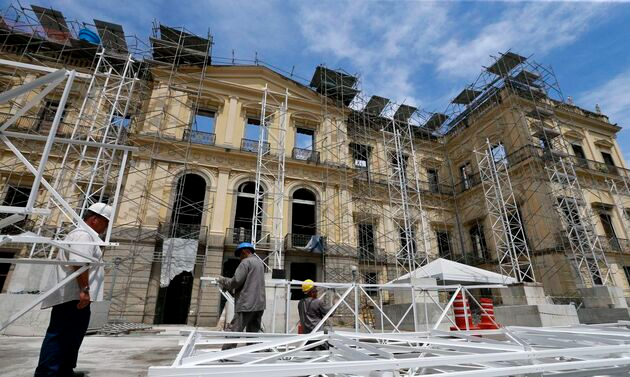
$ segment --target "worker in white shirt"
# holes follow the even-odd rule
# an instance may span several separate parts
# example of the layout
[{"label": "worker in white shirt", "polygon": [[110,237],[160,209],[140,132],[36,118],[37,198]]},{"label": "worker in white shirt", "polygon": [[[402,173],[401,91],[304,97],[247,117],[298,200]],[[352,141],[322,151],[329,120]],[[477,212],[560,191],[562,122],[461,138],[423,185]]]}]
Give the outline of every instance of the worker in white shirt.
[{"label": "worker in white shirt", "polygon": [[[75,282],[70,282],[43,301],[42,308],[52,307],[50,322],[40,352],[39,362],[35,372],[35,376],[80,376],[84,374],[74,372],[80,346],[87,330],[90,318],[90,302],[103,300],[104,270],[102,266],[93,266],[76,277]],[[100,241],[97,235],[106,231],[112,215],[112,207],[103,203],[94,203],[88,209],[83,221],[95,232],[90,232],[86,229],[76,228],[67,235],[63,240],[77,244],[69,244],[69,247],[78,253],[71,253],[65,250],[58,250],[57,259],[62,261],[81,262],[91,262],[86,256],[102,261],[102,253],[99,246],[87,244]],[[55,270],[57,281],[61,281],[82,267],[61,265]]]}]

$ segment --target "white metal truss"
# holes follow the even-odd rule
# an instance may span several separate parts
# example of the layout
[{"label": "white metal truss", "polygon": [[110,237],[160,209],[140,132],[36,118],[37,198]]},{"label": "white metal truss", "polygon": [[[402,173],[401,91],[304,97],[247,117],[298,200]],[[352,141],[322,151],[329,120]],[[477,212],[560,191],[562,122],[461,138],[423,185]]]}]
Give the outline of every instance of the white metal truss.
[{"label": "white metal truss", "polygon": [[535,281],[535,279],[526,238],[512,186],[508,170],[508,162],[504,156],[495,156],[492,151],[492,146],[487,138],[485,148],[474,151],[477,161],[487,209],[491,224],[492,234],[495,244],[500,275],[514,277],[518,282]]},{"label": "white metal truss", "polygon": [[[15,215],[32,215],[41,220],[40,225],[47,224],[47,219],[57,219],[69,222],[73,227],[82,229],[89,233],[95,241],[76,243],[65,241],[62,233],[56,232],[52,235],[27,231],[19,234],[2,234],[6,226],[20,219],[21,216],[12,216],[0,226],[0,244],[6,243],[28,245],[32,245],[30,257],[25,259],[7,259],[2,262],[15,264],[22,263],[41,263],[54,265],[56,262],[50,253],[55,249],[74,253],[73,244],[107,246],[112,246],[116,244],[109,242],[113,220],[106,231],[105,239],[101,240],[94,230],[85,223],[80,213],[59,188],[58,183],[64,170],[72,171],[72,167],[65,169],[54,169],[61,162],[52,154],[53,146],[62,144],[77,150],[89,150],[85,156],[120,153],[117,169],[117,178],[114,189],[115,195],[111,204],[115,211],[122,183],[128,154],[137,149],[106,139],[92,139],[85,137],[85,133],[74,132],[70,138],[64,138],[57,135],[64,109],[71,93],[79,91],[74,85],[76,79],[93,80],[95,75],[79,73],[73,70],[60,69],[56,70],[38,65],[0,60],[0,64],[44,76],[0,94],[0,103],[4,103],[26,94],[33,94],[32,98],[25,104],[16,109],[12,116],[0,126],[0,140],[33,177],[29,199],[24,207],[10,206],[0,207],[0,212]],[[38,105],[45,96],[65,81],[57,109],[47,134],[34,134],[19,127],[9,132],[8,128],[29,110]],[[82,268],[71,276],[51,288],[17,313],[1,326],[4,328],[41,302],[45,297],[69,282],[91,265],[103,264],[88,256],[82,255],[92,262],[81,264]],[[44,144],[41,149],[33,148],[37,153],[25,154],[14,142],[31,141]],[[41,245],[49,252],[46,258],[31,258],[36,245]],[[87,178],[97,179],[103,177],[103,171],[90,170],[91,174],[98,176]],[[80,118],[74,129],[83,129],[85,119]],[[41,186],[49,195],[42,195]],[[58,184],[49,182],[52,177]],[[39,161],[28,160],[38,157]]]},{"label": "white metal truss", "polygon": [[[549,76],[540,65],[526,63],[525,59],[515,66],[501,67],[500,75],[507,81],[507,85],[514,85],[517,93],[527,94],[528,99],[535,103],[526,110],[519,102],[512,105],[520,111],[531,130],[541,142],[542,155],[551,189],[551,193],[557,202],[555,206],[563,224],[564,232],[573,256],[577,272],[583,286],[608,285],[610,278],[610,269],[595,229],[592,211],[586,201],[575,171],[574,163],[568,151],[568,143],[564,137],[553,109],[553,104],[548,103],[548,91],[553,90],[561,96],[557,82],[549,84],[540,78]],[[515,72],[520,69],[529,72],[531,77],[538,77],[527,84],[515,84],[514,80],[509,78],[510,72]],[[495,58],[497,63],[503,58]]]},{"label": "white metal truss", "polygon": [[[124,145],[128,125],[127,115],[138,74],[138,66],[130,54],[124,57],[107,55],[104,49],[98,55],[98,60],[80,110],[71,138],[101,143],[105,145]],[[117,149],[102,147],[95,151],[85,146],[76,151],[73,145],[68,145],[62,164],[67,169],[74,169],[72,179],[67,181],[72,185],[66,193],[66,197],[77,194],[80,198],[77,209],[81,217],[92,203],[103,201],[104,195],[111,194],[108,190],[113,188],[113,213],[116,214],[120,184],[113,186],[117,180],[122,180],[123,176],[112,171],[120,162]],[[57,182],[63,182],[63,176],[59,175]],[[108,236],[114,223],[110,222]]]},{"label": "white metal truss", "polygon": [[[612,197],[617,211],[625,232],[626,236],[630,236],[630,220],[628,217],[623,201],[621,197],[622,193],[626,195],[630,195],[630,188],[628,185],[627,179],[625,177],[621,177],[620,182],[618,182],[615,179],[611,178],[607,180],[609,187],[610,192]],[[618,183],[619,183],[621,187],[621,192],[618,187]]]},{"label": "white metal truss", "polygon": [[[551,132],[544,131],[549,147],[543,150],[543,157],[552,192],[557,201],[557,209],[564,226],[564,230],[574,257],[577,271],[582,283],[587,286],[608,284],[610,279],[610,269],[594,225],[592,210],[585,200],[573,163],[569,155],[566,141],[559,131]],[[555,119],[550,118],[545,122],[545,117],[540,115],[540,111],[537,107],[530,115],[545,125],[557,128]]]},{"label": "white metal truss", "polygon": [[[171,366],[154,366],[149,368],[149,376],[328,376],[389,376],[408,377],[421,375],[490,377],[495,376],[627,376],[630,371],[630,322],[616,324],[547,328],[510,327],[495,330],[484,330],[455,332],[433,331],[396,334],[370,334],[351,332],[320,332],[302,335],[206,332],[197,330],[183,333],[187,338],[180,352]],[[221,351],[219,346],[226,343],[248,343],[242,347]]]},{"label": "white metal truss", "polygon": [[[382,130],[384,150],[390,164],[387,170],[387,181],[389,194],[390,214],[397,228],[394,232],[400,232],[400,243],[396,250],[396,263],[398,276],[414,270],[428,262],[428,251],[430,247],[425,233],[427,229],[426,219],[423,212],[420,191],[420,186],[417,162],[415,154],[414,141],[411,125],[407,122],[403,122],[392,119]],[[408,169],[412,169],[414,179],[411,183],[408,179]],[[419,246],[416,240],[420,240]],[[398,237],[391,237],[395,240]]]},{"label": "white metal truss", "polygon": [[[283,261],[282,257],[284,240],[283,227],[284,184],[285,168],[285,140],[287,124],[288,99],[289,95],[287,90],[282,94],[273,93],[265,84],[261,106],[259,134],[257,150],[256,180],[252,224],[252,243],[256,245],[260,243],[271,243],[271,252],[264,261],[274,269],[283,269]],[[262,185],[263,179],[273,183],[271,195],[272,206],[264,206],[265,191]],[[272,224],[271,232],[267,231],[263,224],[269,218]],[[273,154],[270,148],[271,141],[275,148]],[[274,127],[274,120],[278,122]]]},{"label": "white metal truss", "polygon": [[[353,319],[352,325],[356,332],[378,333],[391,332],[398,333],[411,328],[415,331],[424,330],[428,331],[450,326],[460,329],[453,319],[452,310],[456,297],[460,294],[465,297],[472,307],[476,307],[480,312],[488,314],[475,298],[469,292],[474,289],[498,289],[506,287],[500,284],[490,284],[466,286],[458,285],[435,285],[400,283],[373,284],[317,282],[312,284],[324,293],[320,298],[331,303],[328,311],[314,328],[313,332],[320,330],[337,310],[347,310]],[[266,282],[266,288],[288,292],[281,301],[276,294],[270,299],[272,315],[271,332],[275,333],[277,328],[284,328],[285,333],[296,332],[298,322],[292,322],[290,308],[291,297],[288,293],[293,288],[300,288],[303,282],[298,280],[284,280],[274,279]],[[403,313],[395,318],[388,310],[388,305],[383,297],[397,294],[398,301],[407,301],[398,309]],[[361,310],[367,306],[372,310],[375,318],[379,319],[373,326],[363,320]],[[276,314],[281,307],[285,307],[283,327],[277,321]],[[216,285],[217,278],[202,276],[201,280]],[[233,298],[228,292],[220,291],[229,303],[233,303]],[[446,298],[445,302],[440,301],[439,294]],[[469,330],[467,321],[465,327],[459,330]]]}]

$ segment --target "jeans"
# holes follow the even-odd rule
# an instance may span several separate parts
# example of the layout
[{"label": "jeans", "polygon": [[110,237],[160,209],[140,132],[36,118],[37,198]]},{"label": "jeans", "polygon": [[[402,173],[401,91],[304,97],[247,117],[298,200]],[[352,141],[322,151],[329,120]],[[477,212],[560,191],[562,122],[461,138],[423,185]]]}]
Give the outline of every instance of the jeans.
[{"label": "jeans", "polygon": [[38,366],[35,371],[35,376],[57,376],[61,377],[72,374],[72,370],[76,367],[78,352],[85,334],[87,330],[91,313],[89,305],[82,309],[77,309],[78,300],[53,306],[49,325],[41,348]]},{"label": "jeans", "polygon": [[[230,324],[229,331],[234,332],[242,332],[245,330],[248,332],[260,332],[262,323],[262,319],[263,311],[258,311],[254,312],[236,312]],[[221,350],[236,348],[237,344],[224,344]]]}]

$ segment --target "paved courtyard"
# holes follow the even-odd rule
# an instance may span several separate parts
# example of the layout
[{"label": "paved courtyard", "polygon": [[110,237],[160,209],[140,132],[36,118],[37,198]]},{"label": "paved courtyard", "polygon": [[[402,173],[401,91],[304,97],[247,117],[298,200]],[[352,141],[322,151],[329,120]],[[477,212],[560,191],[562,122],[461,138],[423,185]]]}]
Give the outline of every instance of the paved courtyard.
[{"label": "paved courtyard", "polygon": [[[82,345],[76,370],[85,372],[90,377],[97,377],[114,376],[118,377],[137,376],[147,376],[148,367],[154,365],[169,365],[173,361],[180,349],[179,342],[186,338],[177,334],[182,327],[165,327],[166,331],[159,334],[137,334],[113,336],[87,335]],[[7,377],[33,376],[43,337],[0,336],[0,375]]]}]

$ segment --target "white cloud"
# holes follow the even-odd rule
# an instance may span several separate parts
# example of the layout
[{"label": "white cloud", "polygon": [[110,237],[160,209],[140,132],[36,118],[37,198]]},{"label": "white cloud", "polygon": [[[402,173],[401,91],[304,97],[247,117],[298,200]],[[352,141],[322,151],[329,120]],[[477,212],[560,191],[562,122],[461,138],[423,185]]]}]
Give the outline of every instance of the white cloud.
[{"label": "white cloud", "polygon": [[335,57],[336,64],[348,65],[359,71],[362,79],[362,89],[368,93],[387,97],[399,103],[404,102],[411,105],[421,105],[422,97],[429,95],[422,92],[424,88],[416,86],[421,80],[414,76],[419,73],[420,66],[432,62],[426,46],[442,38],[449,25],[448,10],[451,4],[420,2],[374,2],[350,1],[348,2],[326,2],[315,9],[307,4],[303,5],[299,15],[302,33],[311,52]]},{"label": "white cloud", "polygon": [[626,161],[630,161],[630,134],[627,130],[630,125],[630,96],[627,89],[630,88],[630,67],[623,72],[597,87],[583,93],[577,97],[577,102],[583,107],[587,109],[594,110],[595,104],[599,104],[601,109],[604,114],[608,115],[611,122],[623,127],[625,132],[620,132],[618,141],[621,145]]},{"label": "white cloud", "polygon": [[484,27],[470,39],[465,40],[453,38],[447,41],[444,46],[438,49],[439,59],[436,63],[437,71],[450,77],[470,77],[479,71],[480,65],[489,63],[489,56],[510,49],[516,52],[526,55],[533,53],[544,55],[553,49],[576,41],[593,23],[596,18],[603,15],[607,7],[601,4],[576,3],[538,2],[539,3],[509,4],[507,10],[500,15],[498,19]]}]

